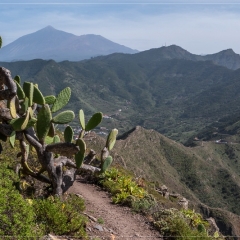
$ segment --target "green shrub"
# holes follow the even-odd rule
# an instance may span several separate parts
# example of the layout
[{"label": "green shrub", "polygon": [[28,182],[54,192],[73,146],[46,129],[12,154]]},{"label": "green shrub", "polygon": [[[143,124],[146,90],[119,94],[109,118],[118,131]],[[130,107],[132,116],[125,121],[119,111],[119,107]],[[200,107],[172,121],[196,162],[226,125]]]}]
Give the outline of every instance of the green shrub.
[{"label": "green shrub", "polygon": [[[190,223],[189,222],[190,217],[185,214],[187,213],[184,213],[176,209],[163,209],[156,213],[155,212],[155,217],[156,221],[154,223],[155,226],[164,237],[171,237],[171,239],[176,240],[192,240],[190,239],[209,240],[214,238],[210,236],[208,236],[207,231],[202,231],[202,225],[200,230],[199,224],[195,225]],[[199,220],[200,219],[198,214],[193,211],[189,210],[188,209],[188,213],[192,216],[197,216]],[[201,225],[205,221],[201,220]]]},{"label": "green shrub", "polygon": [[132,177],[120,172],[118,169],[112,168],[108,170],[105,173],[100,176],[102,178],[100,182],[105,188],[113,194],[113,198],[112,198],[114,203],[119,203],[123,204],[125,203],[129,203],[129,196],[131,200],[132,199],[139,199],[144,198],[147,194],[145,190],[137,185],[137,184],[132,178]]},{"label": "green shrub", "polygon": [[41,200],[33,200],[33,206],[36,212],[36,217],[37,222],[43,230],[45,235],[51,232],[57,235],[69,235],[77,237],[85,237],[86,235],[84,227],[86,222],[86,218],[81,214],[84,209],[84,201],[80,198],[74,195],[69,195],[65,201],[63,201],[57,197],[55,198],[51,197],[47,199]]},{"label": "green shrub", "polygon": [[0,174],[0,187],[1,185],[0,192],[0,236],[5,236],[10,237],[14,239],[25,239],[28,237],[40,236],[42,233],[41,229],[37,227],[35,220],[35,215],[33,207],[21,196],[13,183],[19,179],[12,169],[10,169],[6,163],[1,163]]}]

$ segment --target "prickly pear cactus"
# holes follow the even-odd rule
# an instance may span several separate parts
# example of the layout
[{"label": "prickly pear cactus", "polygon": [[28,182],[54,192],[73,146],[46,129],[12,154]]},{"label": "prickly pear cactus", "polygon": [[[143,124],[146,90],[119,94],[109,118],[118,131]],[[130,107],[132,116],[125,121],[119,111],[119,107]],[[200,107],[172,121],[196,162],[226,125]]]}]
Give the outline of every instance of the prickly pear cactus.
[{"label": "prickly pear cactus", "polygon": [[55,135],[53,139],[53,143],[59,143],[61,141],[59,136],[57,135]]},{"label": "prickly pear cactus", "polygon": [[101,112],[97,112],[99,113],[95,113],[90,119],[87,124],[85,128],[86,131],[89,131],[93,129],[98,125],[101,123],[103,116]]},{"label": "prickly pear cactus", "polygon": [[19,81],[19,83],[16,79],[15,81],[17,88],[17,95],[20,100],[25,98],[25,94],[21,86],[20,87],[20,82],[19,84],[20,80]]},{"label": "prickly pear cactus", "polygon": [[85,130],[85,118],[83,110],[81,109],[79,112],[79,118],[80,124],[82,129]]},{"label": "prickly pear cactus", "polygon": [[116,140],[116,136],[117,138],[118,131],[117,129],[113,129],[109,134],[106,142],[106,146],[109,151],[112,150],[113,146],[114,147]]},{"label": "prickly pear cactus", "polygon": [[21,80],[21,79],[19,75],[16,75],[14,78],[15,82],[17,82],[20,86]]},{"label": "prickly pear cactus", "polygon": [[23,87],[24,92],[27,97],[28,97],[29,101],[29,105],[32,106],[33,102],[34,87],[33,83],[29,82],[24,82]]},{"label": "prickly pear cactus", "polygon": [[16,136],[16,132],[14,130],[9,138],[9,141],[12,148],[14,148]]},{"label": "prickly pear cactus", "polygon": [[48,95],[50,96],[45,96],[45,103],[51,105],[56,101],[56,97],[53,95]]},{"label": "prickly pear cactus", "polygon": [[35,86],[34,87],[33,98],[33,102],[38,103],[36,104],[44,105],[45,103],[45,99],[39,89]]},{"label": "prickly pear cactus", "polygon": [[79,140],[78,138],[76,144],[78,145],[80,149],[75,155],[75,159],[77,167],[78,168],[82,165],[85,155],[86,149],[86,145],[83,139],[80,138]]},{"label": "prickly pear cactus", "polygon": [[113,161],[113,158],[110,156],[108,156],[104,161],[102,165],[101,166],[101,172],[103,173],[109,168]]},{"label": "prickly pear cactus", "polygon": [[52,107],[51,110],[53,113],[56,112],[64,107],[69,101],[71,94],[71,90],[68,86],[67,88],[63,89],[58,95],[56,98],[55,102],[54,102]]},{"label": "prickly pear cactus", "polygon": [[75,117],[75,115],[73,111],[68,110],[63,112],[62,112],[55,116],[52,120],[53,123],[60,124],[65,124],[71,122]]},{"label": "prickly pear cactus", "polygon": [[43,141],[47,135],[49,131],[51,124],[52,115],[50,110],[49,105],[45,104],[46,105],[43,105],[39,112],[37,116],[37,126],[36,124],[37,135],[40,140]]},{"label": "prickly pear cactus", "polygon": [[51,123],[50,128],[48,134],[48,136],[53,138],[55,135],[55,128],[53,123]]},{"label": "prickly pear cactus", "polygon": [[10,113],[13,119],[17,117],[17,113],[16,108],[17,104],[16,103],[16,96],[15,96],[9,101],[9,105]]},{"label": "prickly pear cactus", "polygon": [[69,126],[68,125],[65,129],[64,134],[64,138],[65,142],[67,142],[71,143],[73,139],[73,133],[74,135],[73,129]]}]

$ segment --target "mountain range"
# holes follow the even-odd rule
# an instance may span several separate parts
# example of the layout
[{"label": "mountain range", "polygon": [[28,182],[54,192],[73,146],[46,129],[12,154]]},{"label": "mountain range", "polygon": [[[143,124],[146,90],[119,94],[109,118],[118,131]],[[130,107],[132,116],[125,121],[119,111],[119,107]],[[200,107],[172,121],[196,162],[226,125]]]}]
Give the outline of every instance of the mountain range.
[{"label": "mountain range", "polygon": [[[51,26],[47,26],[47,27],[30,34],[21,37],[0,49],[0,61],[8,61],[6,62],[14,61],[40,59],[47,60],[51,59],[58,62],[66,60],[71,61],[77,61],[103,55],[108,55],[114,53],[120,53],[131,54],[138,53],[138,51],[113,42],[99,35],[89,34],[79,36],[55,29]],[[156,60],[169,59],[182,59],[196,61],[211,61],[215,64],[235,70],[240,68],[240,55],[235,53],[231,48],[214,54],[200,55],[193,54],[175,45],[170,45],[172,46],[148,50],[136,55],[135,58],[143,56],[146,58],[152,58]]]},{"label": "mountain range", "polygon": [[106,55],[117,52],[126,53],[134,53],[138,52],[138,51],[113,42],[99,35],[89,34],[85,35],[77,36],[73,34],[62,31],[56,29],[51,26],[48,26],[38,31],[24,36],[19,38],[13,42],[3,47],[0,51],[0,61],[17,61],[22,60],[43,59],[47,60],[52,59],[56,61],[61,61],[65,60],[74,61],[78,61],[96,56],[102,55]]},{"label": "mountain range", "polygon": [[[116,53],[105,56],[100,56],[87,60],[76,62],[63,61],[58,63],[52,60],[47,61],[41,60],[10,62],[1,62],[0,64],[11,70],[13,75],[20,75],[23,81],[37,82],[45,95],[56,94],[65,86],[70,86],[73,91],[70,106],[76,113],[80,108],[85,109],[87,116],[99,110],[111,118],[104,119],[106,127],[117,127],[122,133],[137,125],[147,128],[152,128],[175,140],[183,142],[196,133],[203,127],[226,116],[240,112],[240,91],[239,69],[235,70],[229,69],[225,66],[220,66],[209,60],[205,61],[200,61],[185,59],[191,57],[187,51],[177,46],[169,46],[133,54]],[[226,57],[221,61],[227,63],[230,58]]]}]

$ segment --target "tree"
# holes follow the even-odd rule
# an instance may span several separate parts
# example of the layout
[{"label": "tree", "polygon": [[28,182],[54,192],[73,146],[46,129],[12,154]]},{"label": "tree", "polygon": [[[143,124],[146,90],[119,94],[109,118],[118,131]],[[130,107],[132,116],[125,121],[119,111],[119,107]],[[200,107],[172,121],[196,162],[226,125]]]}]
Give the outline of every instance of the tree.
[{"label": "tree", "polygon": [[[111,164],[113,160],[109,153],[115,143],[118,131],[114,128],[109,134],[105,146],[102,151],[100,168],[89,167],[83,163],[86,159],[91,161],[95,156],[95,152],[92,149],[86,157],[86,145],[84,141],[85,133],[95,128],[102,120],[102,112],[95,113],[85,126],[85,119],[83,110],[79,110],[79,119],[81,130],[78,137],[74,142],[73,137],[74,133],[71,127],[67,126],[64,131],[64,142],[60,142],[60,138],[56,133],[55,128],[56,124],[69,124],[75,117],[74,111],[68,110],[55,114],[60,110],[68,103],[71,95],[71,89],[68,87],[64,89],[56,96],[52,95],[44,97],[36,84],[29,82],[24,82],[22,87],[19,75],[13,79],[9,70],[0,66],[0,138],[3,142],[9,140],[12,147],[15,147],[15,141],[19,141],[20,147],[20,151],[17,156],[22,158],[18,167],[17,171],[30,176],[40,181],[51,184],[54,195],[62,195],[72,184],[75,179],[75,171],[79,168],[87,168],[99,172],[104,172]],[[30,168],[28,163],[29,153],[33,147],[37,156],[37,160],[41,166],[41,169],[37,171]],[[0,36],[0,48],[3,41]],[[69,171],[63,171],[66,166]]]}]

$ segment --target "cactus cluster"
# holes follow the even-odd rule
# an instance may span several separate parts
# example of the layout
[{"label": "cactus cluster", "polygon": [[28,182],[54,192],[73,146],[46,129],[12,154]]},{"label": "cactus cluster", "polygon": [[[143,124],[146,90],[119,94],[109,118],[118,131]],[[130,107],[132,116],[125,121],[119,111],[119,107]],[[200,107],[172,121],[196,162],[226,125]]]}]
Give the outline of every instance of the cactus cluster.
[{"label": "cactus cluster", "polygon": [[[56,112],[63,108],[68,102],[70,98],[71,94],[71,89],[68,87],[64,89],[59,93],[57,97],[53,96],[48,96],[44,97],[37,85],[30,82],[24,82],[21,88],[21,79],[18,75],[13,79],[17,87],[17,95],[8,101],[8,105],[12,119],[10,123],[15,131],[22,131],[30,127],[35,127],[37,136],[40,142],[44,143],[46,137],[48,136],[53,138],[55,134],[54,124],[65,124],[71,122],[75,116],[73,111],[63,111],[52,118],[52,113]],[[37,106],[37,116],[34,110]]]},{"label": "cactus cluster", "polygon": [[[10,122],[14,130],[9,139],[12,147],[14,147],[16,132],[25,130],[30,127],[34,127],[40,143],[47,144],[57,143],[61,141],[59,137],[55,132],[55,124],[66,124],[72,121],[75,116],[73,111],[67,110],[59,113],[53,116],[56,112],[62,109],[69,101],[71,94],[71,90],[68,86],[60,92],[56,97],[52,95],[44,97],[37,85],[30,82],[24,82],[22,88],[21,83],[21,78],[17,76],[13,79],[17,87],[17,95],[8,101],[8,105],[12,119]],[[83,109],[79,110],[79,122],[82,129],[75,143],[79,147],[79,151],[75,155],[75,160],[77,168],[81,167],[85,157],[86,151],[86,144],[84,141],[85,132],[91,131],[93,129],[101,123],[103,116],[104,115],[100,112],[95,113],[85,124],[85,117]],[[109,152],[114,146],[118,132],[117,129],[113,129],[109,134],[104,148],[101,155],[101,172],[105,172],[106,170],[111,164],[113,160],[111,156],[109,156]],[[69,126],[67,126],[64,131],[64,139],[66,143],[72,143],[74,134],[73,129]],[[37,105],[37,114],[34,112]],[[106,154],[103,154],[104,150]]]},{"label": "cactus cluster", "polygon": [[90,131],[100,124],[102,120],[103,116],[101,112],[96,113],[91,117],[87,123],[86,125],[85,122],[85,118],[84,111],[81,109],[79,112],[79,122],[82,130],[81,130],[77,140],[76,139],[76,144],[79,146],[80,150],[79,152],[75,154],[75,159],[77,167],[79,168],[82,164],[84,160],[85,156],[86,148],[86,144],[83,139],[84,137],[85,131]]},{"label": "cactus cluster", "polygon": [[[79,110],[79,121],[82,129],[74,144],[74,130],[68,125],[64,131],[64,143],[56,133],[56,124],[67,124],[75,118],[74,112],[69,110],[56,113],[60,110],[68,103],[71,96],[71,89],[67,87],[61,91],[57,96],[52,95],[44,96],[39,89],[37,84],[30,82],[25,82],[21,85],[21,79],[19,75],[12,79],[10,70],[0,66],[0,98],[2,101],[0,107],[1,126],[0,131],[0,140],[5,141],[9,138],[10,146],[15,147],[15,141],[18,140],[20,145],[20,151],[17,156],[21,158],[21,167],[18,167],[18,172],[32,177],[46,183],[50,183],[53,189],[53,193],[59,195],[63,194],[66,190],[64,181],[71,179],[71,173],[64,173],[63,168],[65,166],[73,168],[80,168],[84,161],[86,150],[86,144],[84,141],[85,132],[92,131],[102,120],[103,116],[101,112],[95,113],[85,125],[85,118],[83,110]],[[106,145],[102,151],[101,158],[101,172],[104,172],[111,164],[113,160],[109,155],[109,151],[113,148],[116,140],[117,130],[115,129],[110,132],[107,140]],[[27,161],[31,147],[33,147],[37,153],[38,159],[41,165],[41,169],[36,172],[29,168]],[[69,157],[75,156],[75,164]],[[48,177],[42,174],[44,171],[48,171]],[[2,45],[2,39],[0,35],[0,49]],[[68,176],[66,179],[64,174]]]},{"label": "cactus cluster", "polygon": [[[80,132],[78,139],[76,140],[76,144],[79,146],[80,150],[75,156],[77,167],[80,167],[84,160],[85,156],[86,149],[86,145],[83,139],[84,137],[85,131],[89,131],[93,129],[101,123],[103,116],[101,112],[96,113],[91,117],[87,123],[88,124],[85,124],[85,120],[84,111],[81,109],[79,112],[79,122],[82,129]],[[118,129],[113,129],[109,134],[107,138],[106,144],[102,150],[101,157],[101,166],[100,164],[101,169],[101,173],[105,172],[110,166],[112,163],[113,159],[109,154],[109,152],[113,147],[116,141],[116,137],[118,133]]]}]

